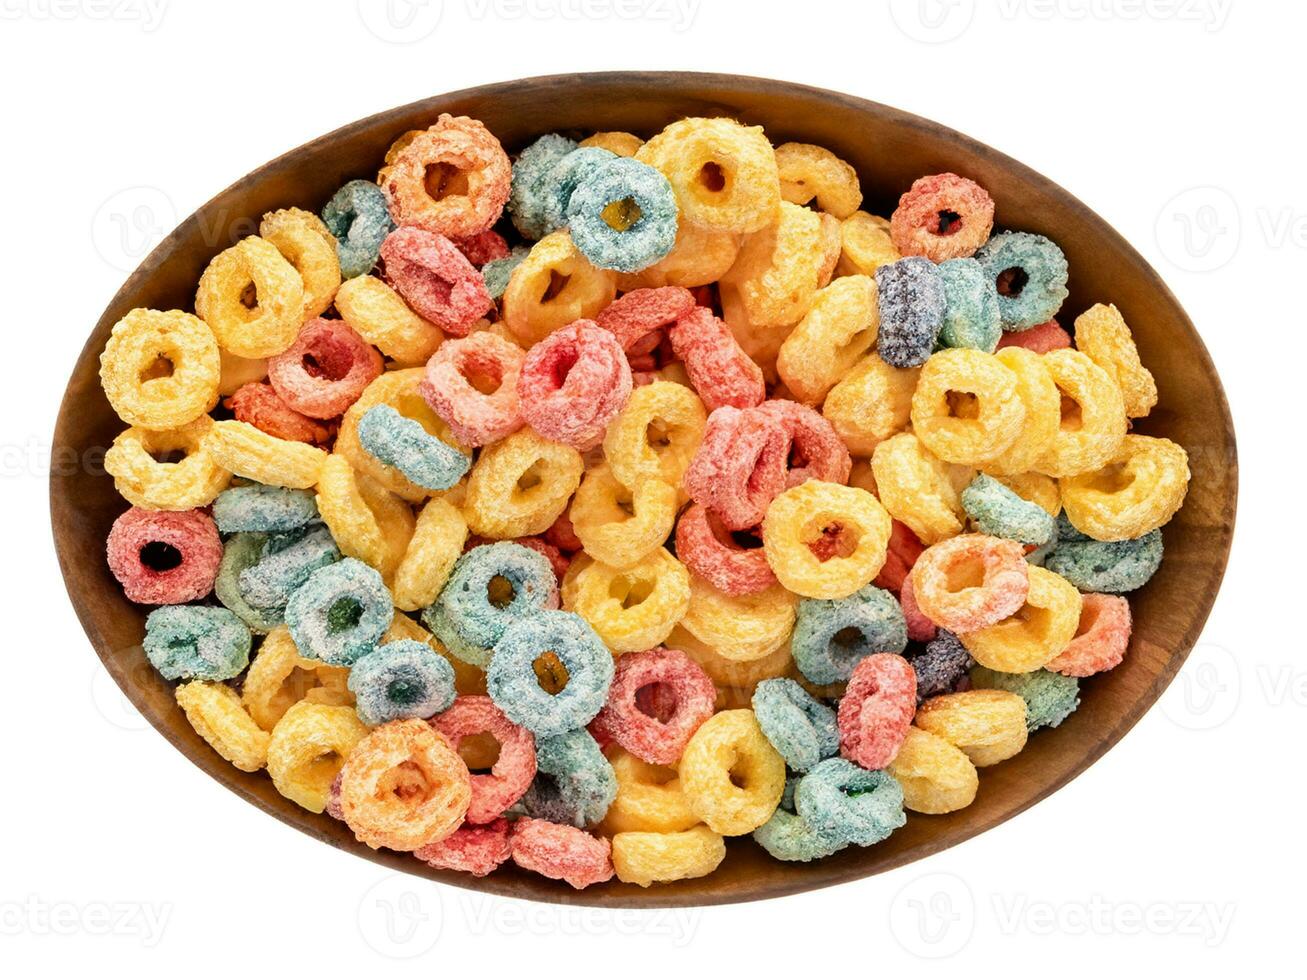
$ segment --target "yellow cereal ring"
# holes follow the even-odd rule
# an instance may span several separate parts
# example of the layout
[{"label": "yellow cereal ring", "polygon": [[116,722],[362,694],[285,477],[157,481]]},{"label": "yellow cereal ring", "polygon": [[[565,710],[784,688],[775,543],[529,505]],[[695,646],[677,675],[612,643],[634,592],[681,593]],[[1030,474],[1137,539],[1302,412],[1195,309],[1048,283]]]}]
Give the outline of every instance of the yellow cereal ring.
[{"label": "yellow cereal ring", "polygon": [[320,813],[325,809],[332,783],[349,754],[368,733],[368,729],[358,718],[352,707],[301,701],[288,709],[272,730],[267,757],[268,771],[279,793],[311,812]]},{"label": "yellow cereal ring", "polygon": [[1039,669],[1063,651],[1075,636],[1080,618],[1082,602],[1080,592],[1064,578],[1039,566],[1030,565],[1028,569],[1029,585],[1025,603],[1018,612],[994,625],[978,631],[961,635],[959,639],[976,662],[993,670],[1009,673],[1023,673]]},{"label": "yellow cereal ring", "polygon": [[355,699],[347,686],[349,668],[330,665],[322,661],[301,656],[287,627],[283,625],[275,628],[263,639],[242,684],[241,701],[258,727],[270,732],[292,706],[303,701],[318,704],[350,706]]},{"label": "yellow cereal ring", "polygon": [[220,346],[238,356],[250,358],[268,357],[283,352],[293,343],[304,320],[304,285],[300,274],[272,243],[256,236],[250,236],[215,256],[202,274],[195,299],[196,312],[211,328]]},{"label": "yellow cereal ring", "polygon": [[216,464],[236,475],[264,484],[300,489],[312,487],[316,483],[328,454],[322,449],[301,442],[281,439],[270,435],[245,422],[233,420],[215,422],[204,440]]},{"label": "yellow cereal ring", "polygon": [[912,403],[911,419],[916,436],[931,453],[945,462],[974,466],[988,462],[1010,447],[1021,433],[1025,420],[1025,406],[1018,396],[1018,377],[992,354],[969,348],[944,349],[931,355],[922,369]]},{"label": "yellow cereal ring", "polygon": [[921,368],[898,368],[887,364],[873,351],[854,366],[827,394],[821,411],[853,454],[871,455],[880,443],[906,428],[910,417],[912,401]]},{"label": "yellow cereal ring", "polygon": [[369,343],[380,349],[382,353],[402,366],[423,366],[443,341],[443,333],[408,307],[396,291],[376,277],[364,275],[345,280],[336,292],[335,305],[343,320]]},{"label": "yellow cereal ring", "polygon": [[784,790],[786,770],[784,760],[765,737],[751,710],[737,709],[716,713],[699,727],[688,743],[678,766],[682,789],[692,811],[717,834],[732,836],[750,833],[767,821],[776,810]]},{"label": "yellow cereal ring", "polygon": [[633,157],[643,145],[644,141],[639,137],[631,133],[622,131],[605,131],[595,133],[580,142],[579,147],[598,147],[622,157]]},{"label": "yellow cereal ring", "polygon": [[[757,661],[786,650],[796,617],[798,597],[777,583],[761,592],[742,596],[726,595],[697,574],[690,577],[690,604],[678,627],[690,634],[718,657],[729,662],[741,663]],[[727,681],[714,677],[720,684]]]},{"label": "yellow cereal ring", "polygon": [[377,569],[388,582],[394,577],[414,534],[415,520],[408,504],[365,475],[354,470],[347,459],[338,454],[331,454],[321,467],[316,499],[319,512],[342,552]]},{"label": "yellow cereal ring", "polygon": [[[439,640],[413,619],[398,611],[379,642],[385,644],[401,640],[412,640],[426,644],[452,665],[454,671],[456,692],[460,695],[485,695],[486,691],[484,670],[451,655]],[[470,760],[466,748],[473,743],[466,738],[459,748],[460,753],[472,768],[488,768],[494,760],[494,754],[484,766]]]},{"label": "yellow cereal ring", "polygon": [[603,442],[603,451],[613,476],[628,488],[637,487],[644,479],[657,478],[675,487],[680,487],[684,473],[702,441],[706,422],[706,413],[702,402],[691,388],[672,382],[660,381],[635,388],[622,411],[610,424]]},{"label": "yellow cereal ring", "polygon": [[1027,737],[1025,701],[1018,695],[999,690],[971,690],[963,692],[942,695],[929,699],[918,708],[914,721],[915,727],[941,738],[962,750],[977,768],[993,765],[1017,754],[1024,747]]},{"label": "yellow cereal ring", "polygon": [[722,310],[722,318],[726,323],[740,347],[763,371],[765,380],[775,387],[779,379],[776,366],[780,348],[793,329],[794,324],[780,324],[768,326],[752,322],[748,315],[739,289],[735,285],[722,281],[718,285],[718,294]]},{"label": "yellow cereal ring", "polygon": [[879,444],[873,453],[872,466],[880,500],[892,517],[907,525],[924,544],[930,545],[960,533],[964,527],[965,513],[959,496],[969,479],[959,481],[953,476],[960,467],[951,467],[930,454],[913,433],[905,432],[894,436]]},{"label": "yellow cereal ring", "polygon": [[464,511],[471,532],[490,538],[508,538],[542,534],[562,514],[580,482],[584,467],[581,455],[573,448],[544,439],[529,428],[523,428],[491,446],[483,448],[468,480]]},{"label": "yellow cereal ring", "polygon": [[731,660],[719,654],[714,648],[685,629],[682,623],[675,628],[664,643],[666,647],[683,651],[700,665],[713,681],[718,690],[718,708],[731,707],[746,707],[757,684],[763,680],[789,675],[794,665],[787,640],[772,652],[752,660]]},{"label": "yellow cereal ring", "polygon": [[1061,495],[1058,482],[1052,478],[1039,473],[1030,472],[1006,476],[996,476],[995,479],[1024,499],[1037,505],[1054,517],[1058,516],[1061,510]]},{"label": "yellow cereal ring", "polygon": [[502,299],[503,319],[515,342],[529,348],[554,331],[579,319],[592,319],[614,299],[616,291],[615,275],[610,271],[596,268],[576,248],[568,231],[564,229],[546,236],[535,244],[528,255],[513,271]]},{"label": "yellow cereal ring", "polygon": [[1146,416],[1157,403],[1158,393],[1154,377],[1142,364],[1132,335],[1123,317],[1114,305],[1100,303],[1093,306],[1076,318],[1074,325],[1075,347],[1108,373],[1122,391],[1127,416],[1137,418]]},{"label": "yellow cereal ring", "polygon": [[659,548],[638,563],[624,570],[618,570],[597,561],[587,565],[574,579],[570,608],[586,620],[614,654],[647,650],[662,643],[685,614],[690,604],[690,576],[685,567],[664,548]]},{"label": "yellow cereal ring", "polygon": [[841,253],[836,268],[836,275],[843,276],[858,274],[872,276],[877,268],[897,261],[902,257],[891,238],[889,221],[883,217],[875,216],[863,211],[857,211],[843,220],[841,227]]},{"label": "yellow cereal ring", "polygon": [[585,551],[599,561],[616,569],[630,568],[662,546],[672,532],[676,518],[678,498],[677,488],[657,477],[644,479],[633,492],[614,478],[608,464],[599,464],[586,472],[572,502],[569,513],[573,528]]},{"label": "yellow cereal ring", "polygon": [[459,509],[445,499],[437,497],[430,500],[423,506],[408,546],[395,572],[392,593],[397,609],[412,611],[423,608],[433,603],[444,585],[455,562],[461,555],[468,531],[466,521]]},{"label": "yellow cereal ring", "polygon": [[218,348],[213,333],[203,320],[178,310],[161,311],[138,308],[130,311],[115,324],[100,360],[100,380],[108,401],[120,418],[129,425],[149,429],[176,429],[193,421],[216,406],[221,366]]},{"label": "yellow cereal ring", "polygon": [[842,220],[848,218],[855,213],[863,200],[856,169],[824,147],[811,144],[789,142],[776,147],[775,154],[783,199],[794,204],[806,205],[815,199],[818,208]]},{"label": "yellow cereal ring", "polygon": [[1025,410],[1024,420],[1019,433],[1011,445],[984,465],[986,471],[994,475],[1024,473],[1036,465],[1056,438],[1061,422],[1061,395],[1042,357],[1034,352],[1021,347],[1014,346],[999,350],[994,356],[1017,377],[1016,394]]},{"label": "yellow cereal ring", "polygon": [[1127,434],[1116,454],[1101,468],[1089,473],[1064,478],[1061,482],[1062,504],[1071,523],[1079,531],[1099,541],[1121,541],[1137,538],[1167,523],[1183,503],[1190,475],[1187,453],[1181,446],[1167,439]]},{"label": "yellow cereal ring", "polygon": [[962,750],[938,735],[913,726],[909,730],[888,770],[903,787],[905,809],[930,814],[948,813],[969,806],[977,794],[979,782],[975,765]]},{"label": "yellow cereal ring", "polygon": [[687,118],[676,121],[645,143],[635,157],[663,172],[674,189],[682,220],[716,231],[748,233],[764,228],[773,220],[780,201],[780,187],[775,154],[761,127],[746,127],[729,118]]},{"label": "yellow cereal ring", "polygon": [[830,281],[840,250],[839,224],[835,218],[783,201],[772,223],[745,237],[737,260],[721,281],[737,291],[744,315],[750,324],[761,328],[796,324],[808,311],[818,290]]},{"label": "yellow cereal ring", "polygon": [[877,289],[873,278],[858,275],[837,279],[817,292],[807,313],[781,345],[777,360],[777,372],[796,400],[809,405],[819,405],[830,390],[854,368],[875,345],[879,323]]},{"label": "yellow cereal ring", "polygon": [[1110,375],[1083,353],[1069,349],[1058,349],[1041,356],[1060,393],[1062,406],[1058,432],[1033,469],[1055,477],[1071,476],[1095,470],[1102,466],[1116,453],[1126,433],[1127,421],[1122,393]]},{"label": "yellow cereal ring", "polygon": [[617,286],[623,293],[639,288],[654,288],[671,285],[691,288],[715,282],[729,270],[737,259],[743,236],[734,233],[712,231],[687,222],[680,222],[672,251],[655,264],[635,273],[617,275]]},{"label": "yellow cereal ring", "polygon": [[[213,424],[209,416],[203,415],[186,425],[170,430],[151,430],[132,427],[120,434],[105,455],[104,468],[114,478],[116,490],[133,505],[147,509],[183,511],[208,505],[228,484],[232,474],[218,465],[208,450],[205,439]],[[161,462],[158,458],[178,451],[185,455],[177,462]]]},{"label": "yellow cereal ring", "polygon": [[603,829],[608,834],[635,832],[674,833],[689,829],[699,823],[681,790],[680,779],[675,769],[646,762],[614,745],[605,751],[616,777],[617,793],[604,818]]},{"label": "yellow cereal ring", "polygon": [[703,825],[686,831],[673,833],[631,832],[619,833],[612,838],[612,860],[618,880],[646,887],[654,883],[702,877],[714,872],[725,857],[726,849],[723,837]]},{"label": "yellow cereal ring", "polygon": [[[884,565],[891,528],[891,516],[875,497],[864,490],[816,480],[809,480],[778,495],[768,507],[762,528],[765,557],[783,587],[808,598],[830,599],[845,598],[872,581]],[[810,546],[833,529],[838,538],[833,555],[822,561]]]},{"label": "yellow cereal ring", "polygon": [[304,299],[301,316],[302,322],[319,316],[331,306],[341,281],[336,239],[317,215],[297,208],[272,211],[264,215],[259,227],[259,236],[272,243],[301,276]]},{"label": "yellow cereal ring", "polygon": [[266,765],[269,743],[269,735],[259,727],[242,706],[240,698],[233,689],[221,682],[194,681],[180,686],[175,691],[176,699],[194,730],[223,758],[242,771],[254,773]]},{"label": "yellow cereal ring", "polygon": [[244,385],[264,380],[268,373],[267,358],[242,358],[220,348],[220,375],[218,389],[221,396],[225,397],[233,394]]},{"label": "yellow cereal ring", "polygon": [[879,494],[870,460],[865,458],[855,458],[852,465],[848,482],[849,486],[857,487],[863,489],[879,498]]}]

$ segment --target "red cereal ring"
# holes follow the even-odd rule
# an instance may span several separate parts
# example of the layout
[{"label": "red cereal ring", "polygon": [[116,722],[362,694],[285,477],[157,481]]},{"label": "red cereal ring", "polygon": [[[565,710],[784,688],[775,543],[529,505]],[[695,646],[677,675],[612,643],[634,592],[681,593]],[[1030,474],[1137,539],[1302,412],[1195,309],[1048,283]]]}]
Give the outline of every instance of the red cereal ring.
[{"label": "red cereal ring", "polygon": [[903,589],[905,581],[925,547],[912,531],[900,521],[892,520],[886,561],[873,584],[881,588],[897,593]]},{"label": "red cereal ring", "polygon": [[924,550],[912,569],[914,598],[921,612],[938,626],[956,634],[972,633],[997,623],[1021,609],[1027,596],[1029,580],[1024,548],[1018,542],[976,533],[967,533],[942,541]]},{"label": "red cereal ring", "polygon": [[652,343],[646,339],[652,334],[659,339],[679,320],[691,312],[696,305],[694,295],[679,285],[655,288],[642,288],[623,294],[598,314],[596,320],[599,326],[613,333],[625,352],[648,353],[654,348],[640,345]]},{"label": "red cereal ring", "polygon": [[271,385],[283,402],[293,410],[311,418],[326,419],[341,415],[357,400],[367,385],[381,374],[384,365],[380,353],[342,320],[329,320],[319,317],[311,320],[302,327],[294,343],[285,352],[268,359],[268,375]]},{"label": "red cereal ring", "polygon": [[572,553],[583,550],[583,544],[575,533],[568,511],[566,509],[544,533],[545,539],[563,552]]},{"label": "red cereal ring", "polygon": [[794,487],[810,479],[846,485],[851,472],[852,460],[846,445],[826,418],[813,409],[788,399],[772,399],[757,407],[757,411],[770,415],[780,423],[788,438],[786,488]]},{"label": "red cereal ring", "polygon": [[917,642],[929,642],[937,637],[938,629],[934,623],[922,613],[915,599],[911,576],[910,574],[903,577],[899,594],[899,600],[905,618],[908,639]]},{"label": "red cereal ring", "polygon": [[511,252],[506,239],[490,228],[480,233],[469,237],[452,239],[454,245],[468,260],[473,265],[479,268],[492,261],[508,257]]},{"label": "red cereal ring", "polygon": [[478,877],[484,877],[509,859],[511,853],[509,821],[501,817],[483,825],[465,824],[444,839],[424,846],[413,852],[415,857],[434,868],[466,872]]},{"label": "red cereal ring", "polygon": [[657,765],[672,765],[679,760],[686,745],[698,727],[715,712],[716,686],[702,668],[682,651],[660,647],[642,652],[625,654],[618,659],[607,702],[600,713],[601,725],[622,748],[641,759]]},{"label": "red cereal ring", "polygon": [[501,440],[519,429],[523,423],[519,408],[516,382],[526,354],[518,346],[492,332],[480,331],[462,339],[445,341],[427,362],[425,377],[419,384],[419,392],[432,409],[449,427],[455,439],[467,446],[482,446]]},{"label": "red cereal ring", "polygon": [[489,773],[471,773],[471,799],[466,818],[469,823],[484,824],[493,821],[520,799],[533,780],[536,772],[536,758],[534,738],[528,730],[512,723],[488,696],[480,695],[462,695],[444,712],[430,719],[430,724],[447,738],[456,752],[464,738],[487,733],[499,743],[499,754]]},{"label": "red cereal ring", "polygon": [[759,593],[777,583],[776,577],[767,561],[759,537],[755,547],[749,548],[739,544],[716,516],[700,504],[694,503],[682,513],[676,528],[676,555],[687,567],[725,594],[735,596]]},{"label": "red cereal ring", "polygon": [[609,422],[620,412],[632,390],[631,371],[621,347],[612,333],[599,327],[594,321],[582,319],[555,331],[533,346],[527,354],[518,377],[517,388],[520,410],[525,421],[544,438],[583,450],[593,448],[602,440]]},{"label": "red cereal ring", "polygon": [[743,410],[724,405],[709,415],[701,444],[683,476],[683,487],[693,500],[713,511],[729,530],[745,530],[760,524],[772,499],[785,488],[788,438],[786,430],[776,416],[756,408]]},{"label": "red cereal ring", "polygon": [[902,256],[924,256],[934,262],[970,256],[987,241],[992,230],[995,208],[992,198],[981,186],[952,172],[921,177],[902,195],[890,221],[890,233],[893,243]]},{"label": "red cereal ring", "polygon": [[893,761],[906,736],[916,711],[916,674],[911,665],[900,655],[889,653],[875,653],[861,660],[854,669],[838,707],[837,717],[841,755],[865,769],[882,770]]},{"label": "red cereal ring", "polygon": [[380,256],[385,264],[386,275],[392,285],[414,312],[454,337],[466,336],[474,323],[494,306],[482,275],[448,238],[440,234],[412,226],[401,227],[390,233],[381,245]]},{"label": "red cereal ring", "polygon": [[199,510],[176,512],[154,511],[133,507],[116,519],[107,538],[107,557],[111,572],[121,585],[127,598],[134,602],[153,605],[173,605],[201,599],[212,590],[223,555],[223,547],[216,525],[210,516]]},{"label": "red cereal ring", "polygon": [[696,307],[677,321],[670,331],[670,342],[676,357],[683,361],[692,384],[709,411],[724,405],[743,408],[759,405],[766,396],[762,370],[741,348],[730,328],[706,307]]},{"label": "red cereal ring", "polygon": [[611,846],[608,839],[594,836],[581,829],[525,816],[514,823],[510,839],[512,858],[517,865],[550,878],[563,880],[576,889],[609,880],[614,874],[611,858]]},{"label": "red cereal ring", "polygon": [[1066,649],[1046,665],[1046,669],[1072,677],[1084,677],[1116,667],[1123,659],[1128,648],[1132,627],[1132,619],[1128,601],[1122,596],[1093,593],[1082,594],[1081,614],[1076,634]]},{"label": "red cereal ring", "polygon": [[1015,346],[1023,347],[1037,354],[1042,354],[1053,350],[1069,348],[1071,344],[1071,338],[1055,318],[1021,331],[1004,331],[999,338],[997,349]]},{"label": "red cereal ring", "polygon": [[333,436],[333,428],[298,412],[288,406],[270,385],[264,382],[251,382],[242,386],[222,403],[231,412],[236,420],[248,423],[276,438],[313,444],[325,443]]}]

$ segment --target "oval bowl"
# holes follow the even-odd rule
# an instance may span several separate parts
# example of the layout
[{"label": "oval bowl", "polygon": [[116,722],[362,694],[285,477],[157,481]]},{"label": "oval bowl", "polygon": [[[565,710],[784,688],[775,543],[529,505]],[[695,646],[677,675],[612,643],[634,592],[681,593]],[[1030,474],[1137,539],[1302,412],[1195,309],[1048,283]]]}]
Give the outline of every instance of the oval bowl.
[{"label": "oval bowl", "polygon": [[[281,156],[230,186],[170,233],[121,287],[95,326],[68,382],[54,436],[50,492],[53,532],[65,583],[83,627],[106,669],[148,721],[196,765],[249,802],[315,838],[390,868],[455,885],[526,899],[615,907],[691,906],[764,899],[858,879],[940,852],[1008,819],[1065,785],[1120,740],[1167,687],[1200,633],[1223,575],[1233,532],[1237,486],[1236,438],[1216,369],[1193,325],[1158,275],[1118,233],[1068,192],[1021,164],[949,128],[880,104],[800,85],[756,78],[694,73],[622,72],[549,76],[484,86],[423,100],[352,123]],[[173,688],[146,663],[141,646],[145,610],[128,602],[107,569],[103,544],[112,521],[126,507],[98,462],[122,425],[106,402],[98,382],[98,358],[114,323],[132,307],[191,309],[198,277],[214,254],[255,230],[262,213],[291,205],[317,211],[337,187],[352,177],[372,179],[390,141],[408,129],[428,126],[442,111],[481,118],[512,152],[546,131],[630,130],[646,137],[680,116],[726,114],[764,127],[774,144],[793,139],[827,146],[858,169],[868,210],[888,216],[901,193],[918,176],[951,169],[986,186],[997,204],[996,225],[1046,234],[1062,246],[1071,268],[1069,315],[1101,300],[1120,307],[1159,386],[1160,403],[1138,430],[1174,440],[1188,449],[1193,475],[1186,504],[1164,531],[1167,557],[1153,581],[1131,597],[1136,627],[1123,665],[1082,682],[1082,706],[1060,728],[1039,731],[1017,757],[983,771],[978,796],[970,808],[940,817],[912,814],[906,826],[873,848],[852,848],[811,865],[774,862],[748,838],[732,840],[723,866],[709,878],[643,888],[614,881],[582,891],[506,866],[485,879],[431,869],[409,856],[366,848],[341,822],[305,811],[277,793],[267,775],[242,773],[224,761],[193,731],[173,699]]]}]

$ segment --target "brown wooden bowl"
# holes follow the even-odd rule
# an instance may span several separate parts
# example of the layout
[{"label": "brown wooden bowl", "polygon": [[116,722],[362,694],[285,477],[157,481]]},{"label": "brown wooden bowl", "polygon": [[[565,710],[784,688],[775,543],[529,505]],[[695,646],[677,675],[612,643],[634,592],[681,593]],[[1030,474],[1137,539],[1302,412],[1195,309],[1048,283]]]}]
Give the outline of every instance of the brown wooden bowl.
[{"label": "brown wooden bowl", "polygon": [[[862,99],[784,82],[713,74],[623,72],[554,76],[490,85],[425,100],[355,122],[280,157],[235,183],[182,223],[154,250],[113,298],[89,338],[69,381],[55,432],[51,492],[54,537],[65,581],[84,628],[109,672],[144,717],[196,765],[253,804],[319,839],[389,867],[455,885],[529,899],[618,907],[701,905],[762,899],[862,878],[945,849],[1010,818],[1064,785],[1113,746],[1156,700],[1180,667],[1207,618],[1227,561],[1235,516],[1237,465],[1233,426],[1219,379],[1197,331],[1158,275],[1122,237],[1065,190],[997,151],[935,123]],[[911,815],[906,826],[873,848],[852,848],[811,865],[774,862],[748,838],[732,840],[724,865],[711,877],[643,889],[615,881],[577,893],[565,885],[508,866],[484,879],[430,869],[407,855],[373,851],[358,843],[342,822],[307,812],[277,793],[267,775],[241,773],[217,755],[194,732],[173,700],[173,687],[147,665],[141,646],[145,610],[128,602],[107,569],[103,546],[111,522],[126,506],[99,465],[104,449],[122,428],[98,386],[98,358],[114,323],[132,307],[191,309],[198,278],[213,254],[254,231],[262,213],[291,205],[316,211],[349,178],[373,178],[388,144],[403,131],[429,125],[441,111],[481,118],[511,151],[548,131],[628,130],[648,136],[680,116],[724,113],[764,127],[775,144],[791,139],[824,145],[857,167],[870,211],[888,216],[901,192],[918,176],[952,169],[986,186],[997,204],[997,225],[1047,234],[1065,250],[1071,270],[1068,316],[1102,300],[1120,307],[1159,386],[1160,404],[1138,429],[1175,440],[1189,451],[1193,475],[1186,504],[1165,530],[1166,559],[1154,580],[1131,597],[1136,625],[1128,656],[1118,669],[1082,682],[1082,706],[1060,728],[1039,731],[1016,758],[982,771],[978,799],[965,810],[942,816]]]}]

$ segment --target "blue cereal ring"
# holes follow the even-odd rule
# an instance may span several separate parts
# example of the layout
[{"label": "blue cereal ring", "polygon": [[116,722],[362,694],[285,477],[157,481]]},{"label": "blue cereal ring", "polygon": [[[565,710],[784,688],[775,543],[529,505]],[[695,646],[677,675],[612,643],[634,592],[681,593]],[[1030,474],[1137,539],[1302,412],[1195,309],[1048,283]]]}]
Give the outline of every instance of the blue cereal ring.
[{"label": "blue cereal ring", "polygon": [[[608,162],[588,175],[572,194],[567,213],[573,241],[580,252],[596,267],[627,273],[636,272],[656,263],[670,252],[675,242],[678,226],[678,210],[674,191],[666,177],[656,169],[633,159],[619,157]],[[624,227],[614,227],[608,219],[610,205],[616,205],[623,220],[635,219]]]},{"label": "blue cereal ring", "polygon": [[[547,610],[511,623],[495,647],[486,674],[487,692],[498,707],[514,722],[529,729],[538,737],[557,735],[582,727],[594,718],[605,703],[614,673],[613,655],[585,620],[573,613]],[[567,682],[556,694],[542,689],[534,668],[535,662],[547,652],[553,652],[567,672]]]},{"label": "blue cereal ring", "polygon": [[983,533],[1029,545],[1042,545],[1051,540],[1055,533],[1055,520],[1049,513],[1036,504],[1026,500],[989,475],[979,474],[961,493],[961,505]]},{"label": "blue cereal ring", "polygon": [[801,778],[795,796],[796,812],[820,838],[867,846],[883,840],[906,822],[903,806],[903,791],[896,779],[884,770],[866,770],[845,759],[838,757],[824,760]]},{"label": "blue cereal ring", "polygon": [[352,558],[347,558],[313,572],[306,581],[291,597],[286,610],[286,621],[294,642],[302,655],[336,666],[351,666],[361,657],[374,649],[393,619],[394,605],[380,574],[365,563]]},{"label": "blue cereal ring", "polygon": [[923,365],[933,351],[943,323],[946,301],[944,282],[936,266],[928,258],[911,256],[876,268],[875,275],[878,293],[879,319],[877,350],[882,360],[895,367],[905,368]]},{"label": "blue cereal ring", "polygon": [[314,571],[340,560],[342,556],[329,530],[324,526],[318,525],[292,539],[281,536],[269,536],[259,561],[239,573],[238,579],[240,595],[255,608],[284,609],[291,597],[307,580]]},{"label": "blue cereal ring", "polygon": [[847,841],[824,838],[794,812],[794,800],[799,779],[792,776],[786,783],[785,792],[780,805],[766,823],[753,832],[753,839],[777,860],[806,862],[830,856],[847,846]]},{"label": "blue cereal ring", "polygon": [[513,162],[510,193],[507,209],[514,226],[526,239],[534,241],[545,236],[546,181],[554,165],[579,146],[575,141],[552,132],[542,136],[522,151]]},{"label": "blue cereal ring", "polygon": [[1044,236],[1023,232],[1003,232],[993,237],[976,251],[975,258],[983,267],[988,278],[996,286],[1002,328],[1007,331],[1021,331],[1046,322],[1054,317],[1067,297],[1068,264],[1063,253],[1057,245]]},{"label": "blue cereal ring", "polygon": [[220,532],[227,534],[242,532],[285,532],[298,529],[317,520],[319,516],[313,491],[254,484],[226,489],[213,500],[212,515]]},{"label": "blue cereal ring", "polygon": [[357,433],[363,449],[383,464],[396,468],[414,484],[429,490],[442,491],[452,487],[470,470],[471,458],[429,433],[420,423],[401,414],[393,406],[381,404],[368,409],[358,423]]},{"label": "blue cereal ring", "polygon": [[359,658],[350,669],[347,685],[356,698],[355,712],[365,725],[376,726],[392,720],[414,718],[425,719],[448,709],[456,698],[454,669],[451,664],[426,644],[415,640],[403,639],[376,647]]},{"label": "blue cereal ring", "polygon": [[543,180],[542,187],[544,229],[547,234],[567,226],[569,205],[574,192],[580,184],[605,164],[617,157],[612,152],[598,147],[579,147],[558,159]]},{"label": "blue cereal ring", "polygon": [[938,342],[946,348],[971,348],[991,353],[995,351],[1002,332],[997,293],[994,282],[976,259],[970,257],[945,260],[937,268],[944,287],[945,307]]},{"label": "blue cereal ring", "polygon": [[488,262],[481,269],[487,290],[493,299],[498,300],[502,298],[512,274],[530,253],[530,249],[523,246],[515,246],[506,257]]},{"label": "blue cereal ring", "polygon": [[977,666],[970,672],[973,688],[1003,690],[1020,695],[1026,704],[1027,730],[1033,731],[1041,727],[1056,727],[1077,709],[1079,702],[1079,684],[1077,679],[1044,669],[1023,673],[1004,673]]},{"label": "blue cereal ring", "polygon": [[790,769],[802,772],[810,769],[823,759],[839,753],[839,736],[836,712],[810,695],[796,681],[786,678],[774,678],[761,681],[755,689],[751,704],[759,725],[767,739],[781,755]]},{"label": "blue cereal ring", "polygon": [[390,214],[384,193],[378,185],[370,181],[358,179],[347,182],[335,193],[322,210],[321,217],[330,232],[337,240],[337,253],[342,277],[348,279],[367,274],[375,266],[382,242],[395,226]]},{"label": "blue cereal ring", "polygon": [[975,662],[955,634],[939,628],[935,638],[926,644],[924,651],[908,658],[916,676],[916,687],[918,704],[934,696],[953,692]]},{"label": "blue cereal ring", "polygon": [[284,622],[284,605],[267,608],[256,607],[247,600],[240,587],[240,576],[248,569],[256,565],[263,556],[268,540],[267,535],[243,531],[232,536],[224,543],[224,553],[215,582],[214,591],[218,601],[243,621],[248,628],[257,633],[267,633]]},{"label": "blue cereal ring", "polygon": [[527,815],[556,823],[585,828],[602,820],[616,796],[619,787],[614,771],[595,739],[584,728],[536,739],[537,774],[521,801]]},{"label": "blue cereal ring", "polygon": [[212,606],[177,605],[158,607],[146,618],[146,630],[143,646],[150,663],[167,679],[223,681],[235,677],[248,666],[252,638],[250,629],[230,610]]},{"label": "blue cereal ring", "polygon": [[1070,538],[1059,538],[1051,553],[1045,558],[1044,567],[1064,578],[1082,592],[1122,594],[1140,588],[1150,580],[1160,566],[1164,550],[1162,535],[1159,528],[1139,538],[1115,542],[1102,542],[1089,539],[1077,532]]},{"label": "blue cereal ring", "polygon": [[830,600],[803,599],[799,604],[791,644],[795,664],[804,677],[814,684],[823,685],[847,681],[857,663],[872,653],[901,653],[907,645],[906,623],[901,607],[891,593],[869,584],[844,599]]}]

